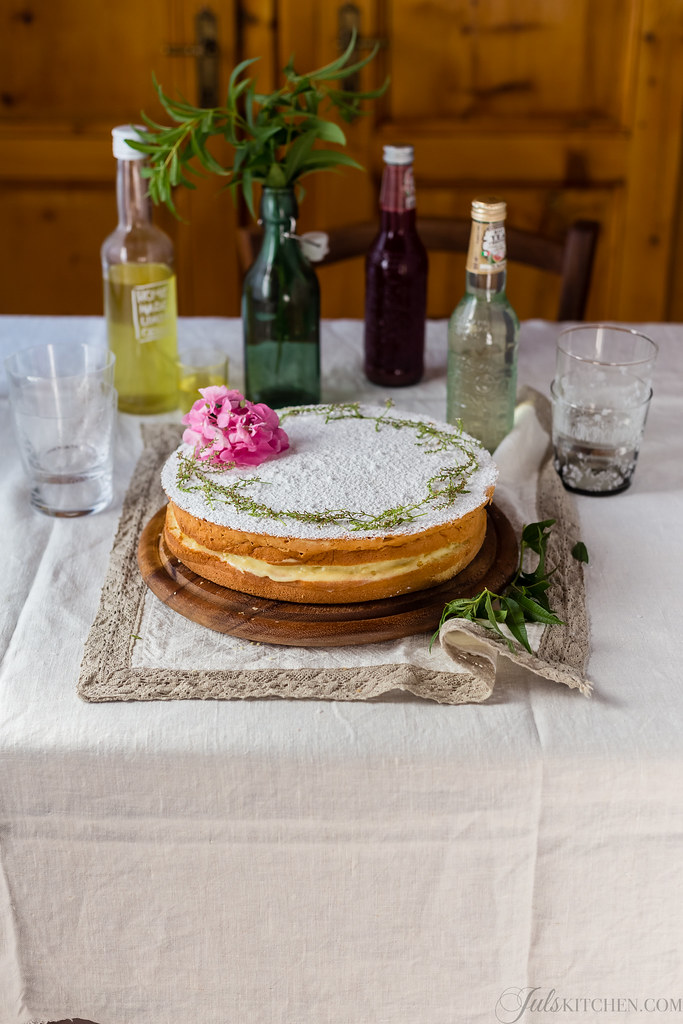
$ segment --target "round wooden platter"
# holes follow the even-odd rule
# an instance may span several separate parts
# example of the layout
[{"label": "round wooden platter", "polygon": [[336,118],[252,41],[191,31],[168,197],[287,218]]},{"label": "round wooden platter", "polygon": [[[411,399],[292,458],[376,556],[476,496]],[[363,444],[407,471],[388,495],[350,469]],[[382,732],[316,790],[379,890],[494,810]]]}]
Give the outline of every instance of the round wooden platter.
[{"label": "round wooden platter", "polygon": [[497,593],[509,582],[517,568],[518,550],[514,531],[504,514],[495,505],[488,508],[488,525],[484,544],[472,563],[453,579],[431,588],[381,600],[335,605],[300,604],[259,598],[223,587],[194,573],[168,551],[163,538],[165,506],[159,510],[143,529],[138,546],[138,563],[145,582],[152,592],[170,608],[187,618],[215,631],[254,641],[285,645],[323,647],[374,643],[399,638],[437,629],[445,603],[456,598],[473,596],[486,587]]}]

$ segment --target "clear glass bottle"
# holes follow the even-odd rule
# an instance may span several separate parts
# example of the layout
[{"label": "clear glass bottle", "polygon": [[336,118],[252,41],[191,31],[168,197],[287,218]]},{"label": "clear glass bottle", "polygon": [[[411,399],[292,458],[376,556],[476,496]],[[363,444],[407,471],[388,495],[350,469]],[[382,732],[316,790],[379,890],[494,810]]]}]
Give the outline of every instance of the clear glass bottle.
[{"label": "clear glass bottle", "polygon": [[512,427],[516,395],[519,320],[506,295],[506,255],[505,232],[506,203],[496,198],[483,198],[472,201],[472,224],[466,268],[466,292],[450,318],[448,329],[447,419],[451,424],[460,420],[465,431],[478,439],[492,453]]},{"label": "clear glass bottle", "polygon": [[320,295],[317,275],[302,251],[300,242],[295,235],[298,207],[293,189],[263,188],[259,213],[263,226],[263,239],[260,251],[245,277],[242,294],[242,314],[244,338],[245,384],[246,398],[256,402],[264,402],[273,408],[294,405],[317,404],[320,400]]},{"label": "clear glass bottle", "polygon": [[365,373],[369,381],[382,386],[403,386],[417,383],[423,375],[428,263],[427,253],[416,229],[416,207],[413,171],[413,147],[385,145],[384,150],[384,167],[380,196],[380,230],[366,257],[366,281],[364,333]]},{"label": "clear glass bottle", "polygon": [[119,395],[119,409],[128,413],[151,414],[177,409],[178,398],[176,279],[174,269],[173,243],[167,235],[153,224],[151,202],[147,194],[147,184],[141,173],[145,155],[128,146],[126,139],[139,140],[138,129],[130,124],[113,128],[113,152],[117,160],[116,190],[118,213],[118,226],[102,245],[101,253],[104,289],[104,305],[109,347],[116,356],[115,384]]}]

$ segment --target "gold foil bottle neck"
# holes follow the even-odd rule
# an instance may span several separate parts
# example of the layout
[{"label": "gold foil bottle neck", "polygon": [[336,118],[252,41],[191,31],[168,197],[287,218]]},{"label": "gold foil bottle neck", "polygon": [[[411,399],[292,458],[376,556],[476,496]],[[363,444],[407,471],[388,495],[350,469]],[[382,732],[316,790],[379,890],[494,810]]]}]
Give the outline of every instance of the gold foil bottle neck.
[{"label": "gold foil bottle neck", "polygon": [[471,214],[472,220],[481,223],[492,223],[505,221],[506,217],[506,202],[497,197],[480,197],[472,200]]}]

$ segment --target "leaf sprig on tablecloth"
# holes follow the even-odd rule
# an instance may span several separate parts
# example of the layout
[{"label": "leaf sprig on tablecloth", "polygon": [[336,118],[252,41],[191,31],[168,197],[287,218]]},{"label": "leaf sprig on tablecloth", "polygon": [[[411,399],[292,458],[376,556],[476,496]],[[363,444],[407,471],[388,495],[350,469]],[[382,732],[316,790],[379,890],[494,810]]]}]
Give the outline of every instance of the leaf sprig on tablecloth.
[{"label": "leaf sprig on tablecloth", "polygon": [[[474,597],[455,599],[445,605],[437,632],[432,639],[433,643],[445,621],[453,617],[464,618],[492,629],[505,640],[511,651],[515,649],[513,641],[500,627],[503,623],[516,642],[532,653],[526,626],[526,622],[538,622],[544,624],[563,624],[550,607],[548,595],[552,575],[555,570],[546,571],[546,550],[551,528],[555,523],[554,518],[526,525],[522,533],[518,570],[511,582],[501,595],[485,589]],[[572,550],[572,556],[579,561],[588,562],[588,553],[583,542],[577,542]],[[527,551],[533,552],[539,557],[534,571],[525,571],[523,567]]]}]

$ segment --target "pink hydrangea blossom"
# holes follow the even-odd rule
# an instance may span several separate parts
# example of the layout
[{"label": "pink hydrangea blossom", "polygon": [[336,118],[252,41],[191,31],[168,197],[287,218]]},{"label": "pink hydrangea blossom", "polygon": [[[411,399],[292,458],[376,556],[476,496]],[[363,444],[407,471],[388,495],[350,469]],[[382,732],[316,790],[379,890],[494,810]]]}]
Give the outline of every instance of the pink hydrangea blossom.
[{"label": "pink hydrangea blossom", "polygon": [[183,435],[183,442],[194,446],[196,458],[220,466],[231,464],[237,467],[256,466],[290,446],[286,432],[280,427],[278,414],[264,403],[251,403],[238,390],[230,390],[224,386],[211,386],[199,390],[203,398],[196,401],[181,421],[188,426]]}]

